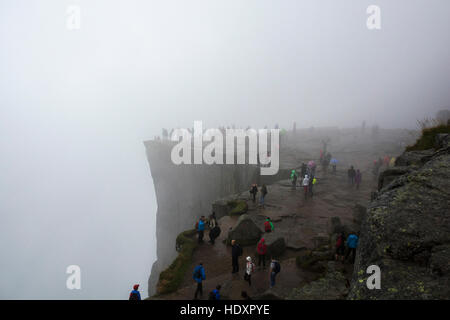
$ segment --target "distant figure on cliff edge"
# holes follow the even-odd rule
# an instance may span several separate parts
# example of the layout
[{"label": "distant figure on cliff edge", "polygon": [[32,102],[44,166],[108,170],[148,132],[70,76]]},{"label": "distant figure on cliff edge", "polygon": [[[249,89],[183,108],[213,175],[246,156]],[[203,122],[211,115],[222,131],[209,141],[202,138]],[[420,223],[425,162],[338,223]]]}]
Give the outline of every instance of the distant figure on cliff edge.
[{"label": "distant figure on cliff edge", "polygon": [[198,244],[203,243],[204,232],[205,226],[204,216],[201,216],[201,217],[197,224],[196,229],[197,227],[198,239]]},{"label": "distant figure on cliff edge", "polygon": [[250,256],[249,256],[245,259],[247,260],[246,265],[246,270],[244,276],[244,280],[246,280],[249,284],[250,287],[251,285],[251,276],[253,273],[255,269],[255,265],[252,261],[252,260]]},{"label": "distant figure on cliff edge", "polygon": [[240,272],[239,271],[239,265],[238,258],[243,254],[243,250],[242,249],[236,242],[236,240],[232,240],[231,242],[232,248],[232,274]]},{"label": "distant figure on cliff edge", "polygon": [[265,259],[267,251],[267,245],[265,244],[265,240],[266,239],[262,238],[257,245],[258,263],[258,268],[260,268],[262,261],[263,269],[265,269]]},{"label": "distant figure on cliff edge", "polygon": [[201,262],[194,268],[193,277],[194,281],[197,283],[197,287],[194,296],[194,300],[197,300],[197,297],[199,293],[201,298],[203,294],[202,282],[206,277],[204,268],[202,262]]},{"label": "distant figure on cliff edge", "polygon": [[355,179],[356,189],[359,189],[360,184],[362,180],[362,175],[359,169],[358,168],[355,175]]},{"label": "distant figure on cliff edge", "polygon": [[279,261],[278,261],[274,258],[272,258],[272,261],[270,267],[270,288],[272,288],[275,286],[275,282],[277,274],[281,271],[281,267]]},{"label": "distant figure on cliff edge", "polygon": [[354,233],[353,232],[348,236],[347,241],[347,247],[348,249],[345,258],[346,259],[348,258],[351,253],[352,256],[351,260],[353,264],[354,263],[356,255],[356,249],[358,245],[358,240],[359,240],[358,236]]},{"label": "distant figure on cliff edge", "polygon": [[309,183],[310,179],[309,179],[308,175],[305,175],[305,176],[303,180],[302,185],[304,189],[304,197],[305,201],[307,199]]},{"label": "distant figure on cliff edge", "polygon": [[298,177],[298,175],[295,169],[294,169],[291,171],[290,178],[292,185],[292,189],[295,190],[296,188],[297,181]]},{"label": "distant figure on cliff edge", "polygon": [[270,232],[274,231],[274,226],[270,218],[271,217],[267,217],[265,222],[264,223],[264,229],[266,233],[270,233]]},{"label": "distant figure on cliff edge", "polygon": [[267,188],[265,184],[263,184],[261,188],[260,204],[262,207],[263,209],[265,206],[265,202],[264,204],[265,197],[267,194],[268,193]]},{"label": "distant figure on cliff edge", "polygon": [[140,284],[135,284],[133,287],[133,289],[130,294],[129,296],[129,300],[141,300],[140,292],[138,291],[139,285]]},{"label": "distant figure on cliff edge", "polygon": [[252,196],[252,199],[255,204],[256,196],[256,195],[258,191],[257,185],[256,184],[252,184],[250,191],[249,191]]}]

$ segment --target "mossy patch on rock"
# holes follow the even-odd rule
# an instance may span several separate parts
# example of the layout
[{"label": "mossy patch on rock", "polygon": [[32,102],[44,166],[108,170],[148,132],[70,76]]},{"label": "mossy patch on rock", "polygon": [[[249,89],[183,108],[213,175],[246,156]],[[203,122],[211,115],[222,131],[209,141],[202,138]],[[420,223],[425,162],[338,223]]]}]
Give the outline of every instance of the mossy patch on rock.
[{"label": "mossy patch on rock", "polygon": [[157,286],[157,293],[158,295],[171,293],[177,290],[181,284],[192,260],[192,256],[194,251],[197,246],[197,242],[193,238],[196,233],[196,230],[188,230],[183,232],[178,235],[176,240],[177,250],[179,253],[177,257],[168,268],[161,272]]},{"label": "mossy patch on rock", "polygon": [[242,200],[231,200],[233,201],[228,201],[228,205],[231,209],[229,213],[229,215],[233,216],[245,214],[248,210],[248,205],[246,201]]}]

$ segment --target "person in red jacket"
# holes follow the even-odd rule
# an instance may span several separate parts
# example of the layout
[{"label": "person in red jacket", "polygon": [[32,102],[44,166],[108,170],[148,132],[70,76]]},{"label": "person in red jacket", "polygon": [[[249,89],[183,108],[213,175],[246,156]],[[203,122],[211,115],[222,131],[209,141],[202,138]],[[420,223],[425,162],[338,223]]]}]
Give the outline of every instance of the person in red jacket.
[{"label": "person in red jacket", "polygon": [[265,243],[265,241],[263,237],[259,242],[257,246],[258,262],[258,268],[260,268],[262,261],[263,267],[264,270],[265,268],[265,258],[267,251],[267,246]]}]

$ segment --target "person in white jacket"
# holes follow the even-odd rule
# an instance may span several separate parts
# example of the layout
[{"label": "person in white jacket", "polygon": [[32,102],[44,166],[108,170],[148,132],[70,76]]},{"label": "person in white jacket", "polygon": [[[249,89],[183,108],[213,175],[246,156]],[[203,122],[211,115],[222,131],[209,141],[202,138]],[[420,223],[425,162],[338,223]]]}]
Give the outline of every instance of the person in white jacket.
[{"label": "person in white jacket", "polygon": [[251,285],[251,276],[255,269],[255,265],[252,261],[251,257],[249,256],[245,259],[247,260],[246,267],[246,271],[244,277],[245,280],[248,281],[250,287]]},{"label": "person in white jacket", "polygon": [[305,201],[307,198],[309,182],[309,178],[308,175],[305,175],[304,179],[303,180],[302,185],[304,189],[304,191]]}]

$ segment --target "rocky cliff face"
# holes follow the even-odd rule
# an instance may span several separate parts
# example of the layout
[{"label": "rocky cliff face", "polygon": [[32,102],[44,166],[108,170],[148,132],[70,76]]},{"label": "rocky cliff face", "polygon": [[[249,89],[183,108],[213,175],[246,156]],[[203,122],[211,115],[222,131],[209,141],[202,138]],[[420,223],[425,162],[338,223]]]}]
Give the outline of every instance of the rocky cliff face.
[{"label": "rocky cliff face", "polygon": [[[271,176],[260,176],[260,169],[255,165],[208,165],[204,164],[178,165],[173,164],[170,158],[172,148],[175,143],[170,141],[145,141],[146,152],[154,184],[158,207],[156,235],[157,239],[157,260],[152,267],[149,283],[149,296],[154,295],[160,272],[166,268],[175,258],[177,254],[175,247],[176,236],[183,231],[193,228],[196,220],[202,215],[208,216],[212,211],[212,204],[217,199],[249,189],[250,183],[269,183],[278,177],[277,175]],[[280,170],[280,174],[285,172]]]},{"label": "rocky cliff face", "polygon": [[[380,173],[379,190],[370,204],[361,227],[360,243],[354,269],[350,293],[348,297],[352,299],[448,299],[450,295],[450,158],[449,135],[439,137],[439,149],[434,150],[406,152],[396,160],[396,168]],[[381,289],[367,289],[366,280],[369,276],[365,271],[369,265],[378,265],[381,270]]]}]

